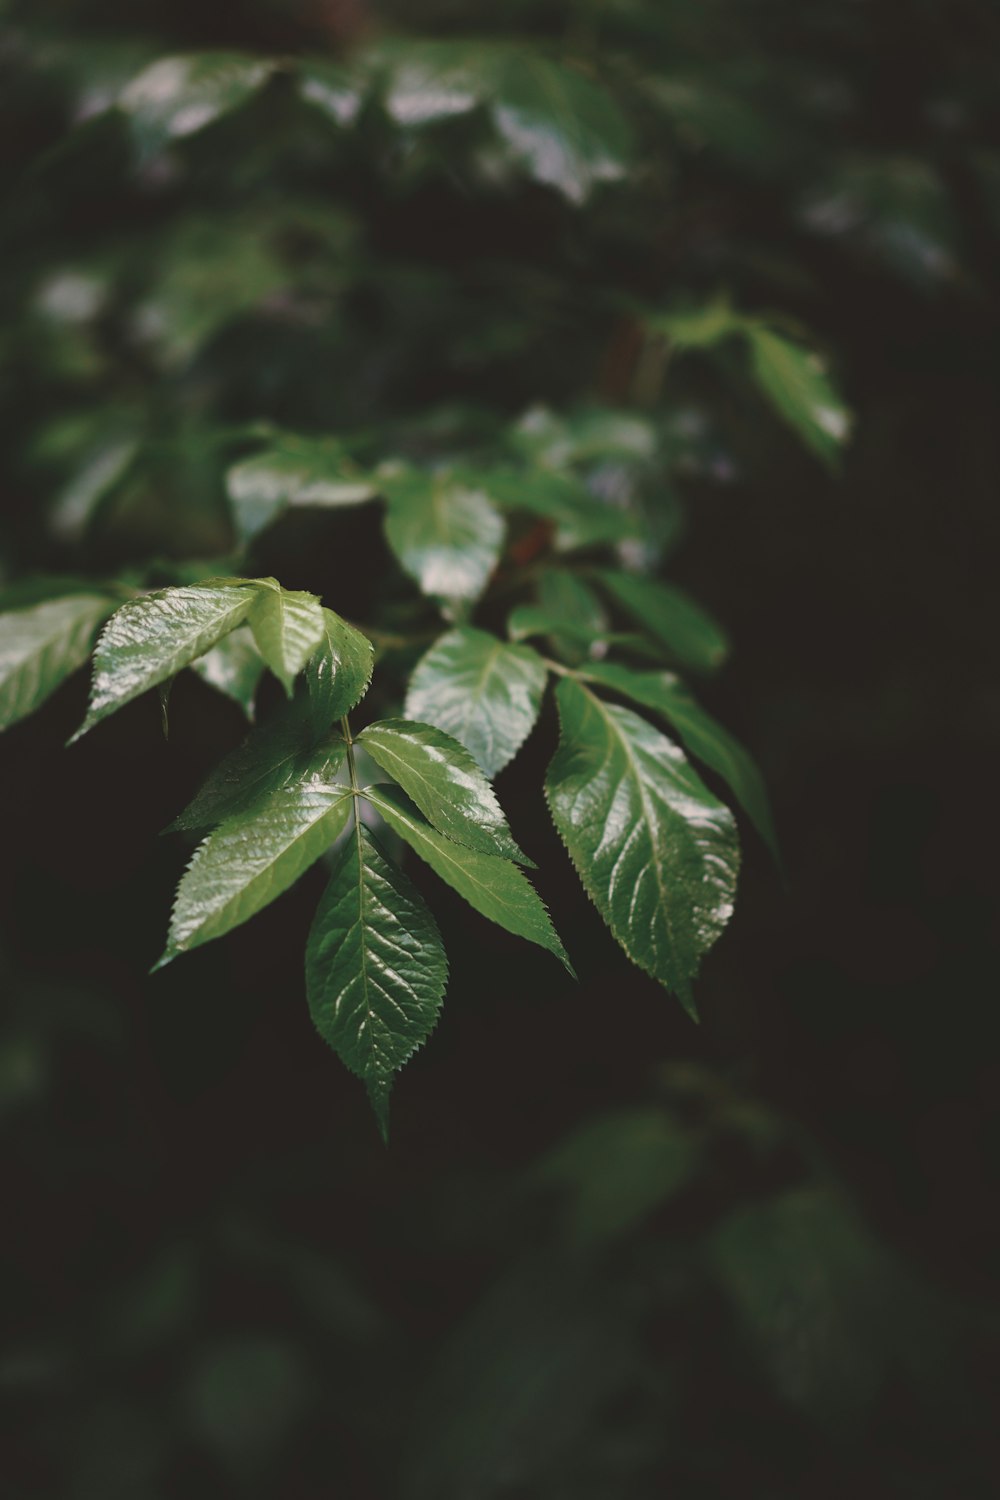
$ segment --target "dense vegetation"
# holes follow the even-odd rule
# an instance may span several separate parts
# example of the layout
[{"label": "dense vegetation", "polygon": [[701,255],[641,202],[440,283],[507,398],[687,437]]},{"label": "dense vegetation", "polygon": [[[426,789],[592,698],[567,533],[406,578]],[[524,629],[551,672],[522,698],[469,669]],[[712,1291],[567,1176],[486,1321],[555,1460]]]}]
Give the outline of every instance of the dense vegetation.
[{"label": "dense vegetation", "polygon": [[[933,1238],[915,1234],[907,1168],[868,1175],[862,1142],[873,1125],[890,1164],[919,1160],[920,1113],[892,1146],[887,1098],[839,1113],[843,1077],[910,1078],[913,1098],[959,1093],[974,1049],[946,1051],[922,1009],[961,947],[968,1016],[982,904],[926,871],[957,860],[909,747],[934,721],[926,681],[946,664],[949,703],[963,702],[964,764],[989,745],[975,588],[987,553],[925,526],[941,472],[974,514],[996,469],[987,416],[996,366],[1000,127],[990,86],[998,29],[988,6],[868,6],[522,0],[494,18],[457,3],[129,8],[94,3],[0,8],[4,133],[2,390],[11,435],[0,461],[0,718],[9,802],[8,1016],[0,1078],[26,1209],[12,1256],[14,1463],[23,1494],[496,1496],[837,1495],[868,1477],[887,1495],[971,1493],[980,1482],[974,1321]],[[392,1149],[386,1158],[357,1095],[307,1033],[314,1026],[364,1084]],[[885,784],[861,875],[839,830]],[[844,976],[807,935],[819,909],[845,944]],[[947,464],[933,458],[928,414],[949,434]],[[956,1215],[976,1224],[975,1171]],[[843,893],[863,878],[872,915]]]}]

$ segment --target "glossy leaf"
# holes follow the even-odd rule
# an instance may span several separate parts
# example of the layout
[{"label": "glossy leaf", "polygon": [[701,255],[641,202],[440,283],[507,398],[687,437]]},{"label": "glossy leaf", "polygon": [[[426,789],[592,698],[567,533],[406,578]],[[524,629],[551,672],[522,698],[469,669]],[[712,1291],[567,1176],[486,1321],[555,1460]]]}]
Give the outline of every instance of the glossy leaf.
[{"label": "glossy leaf", "polygon": [[778,413],[790,424],[825,463],[834,468],[840,451],[850,434],[851,414],[832,386],[819,355],[755,323],[749,327],[753,369],[757,382]]},{"label": "glossy leaf", "polygon": [[777,840],[767,789],[758,766],[747,750],[731,734],[700,706],[673,673],[655,671],[641,672],[615,663],[597,662],[587,664],[586,677],[660,714],[668,721],[690,753],[724,778],[775,857],[779,858]]},{"label": "glossy leaf", "polygon": [[411,473],[389,477],[383,485],[389,504],[385,525],[386,539],[404,570],[416,581],[424,594],[445,601],[474,602],[482,593],[498,561],[504,537],[504,520],[485,494],[450,476]]},{"label": "glossy leaf", "polygon": [[305,670],[310,704],[310,722],[315,733],[323,735],[355,706],[367,691],[373,671],[373,648],[367,638],[333,611],[324,607],[321,643]]},{"label": "glossy leaf", "polygon": [[106,596],[89,593],[75,593],[0,614],[0,731],[31,713],[42,704],[61,682],[86,661],[94,632],[115,606]]},{"label": "glossy leaf", "polygon": [[465,746],[488,776],[493,777],[516,755],[538,718],[546,680],[546,666],[531,648],[506,643],[483,631],[462,626],[441,637],[419,662],[411,677],[405,705],[406,717],[436,725]]},{"label": "glossy leaf", "polygon": [[708,612],[675,587],[642,575],[606,570],[599,573],[599,581],[613,599],[647,631],[661,643],[680,664],[695,670],[711,672],[721,665],[729,651],[728,639],[722,628]]},{"label": "glossy leaf", "polygon": [[290,697],[294,679],[319,646],[324,636],[323,609],[317,597],[309,593],[285,591],[274,579],[258,580],[259,591],[247,618],[248,623],[262,657],[281,682]]},{"label": "glossy leaf", "polygon": [[265,670],[265,663],[255,644],[252,632],[245,626],[239,626],[203,656],[191,663],[192,670],[206,683],[237,703],[248,720],[253,720],[255,695],[261,678]]},{"label": "glossy leaf", "polygon": [[346,127],[354,123],[363,104],[365,91],[365,79],[358,71],[338,63],[330,63],[311,59],[299,65],[297,72],[297,83],[300,96],[325,114],[339,126]]},{"label": "glossy leaf", "polygon": [[385,43],[376,54],[375,61],[386,67],[387,73],[383,96],[383,107],[397,125],[412,128],[432,124],[468,113],[482,103],[491,91],[490,64],[492,53],[488,46],[471,47],[463,41],[407,39],[403,43]]},{"label": "glossy leaf", "polygon": [[351,1071],[365,1082],[384,1137],[387,1133],[389,1095],[395,1073],[425,1041],[437,1022],[447,979],[447,960],[435,921],[412,883],[382,855],[367,830],[358,825],[355,836],[345,840],[311,928],[306,951],[306,982],[309,1007],[317,1030]]},{"label": "glossy leaf", "polygon": [[243,542],[249,541],[290,507],[332,508],[349,507],[373,499],[378,491],[370,480],[352,468],[340,444],[332,440],[284,435],[266,450],[236,464],[228,471],[226,482],[238,534]]},{"label": "glossy leaf", "polygon": [[129,118],[137,139],[145,151],[153,152],[169,141],[191,135],[245,103],[262,86],[274,69],[268,60],[231,52],[203,52],[159,58],[135,77],[122,92],[119,103]]},{"label": "glossy leaf", "polygon": [[403,719],[391,719],[369,725],[358,737],[358,742],[373,760],[395,780],[438,831],[462,844],[483,853],[529,863],[515,843],[491,785],[469,752],[446,732],[427,724]]},{"label": "glossy leaf", "polygon": [[677,747],[632,711],[604,703],[577,682],[564,678],[556,689],[562,736],[546,778],[546,794],[555,825],[592,900],[629,958],[675,993],[693,1016],[694,1011],[690,985],[703,954],[721,933],[732,912],[738,865],[738,846],[734,822],[728,809],[708,792]]},{"label": "glossy leaf", "polygon": [[283,705],[272,719],[254,730],[215,767],[188,807],[176,818],[167,831],[198,829],[214,826],[243,813],[266,800],[275,790],[300,780],[306,766],[316,767],[322,758],[323,776],[333,781],[344,760],[347,745],[341,736],[332,736],[320,747],[308,692],[301,690],[292,702]]},{"label": "glossy leaf", "polygon": [[380,785],[366,788],[364,795],[392,829],[448,884],[485,917],[512,933],[537,944],[555,955],[572,975],[572,966],[542,901],[523,872],[507,860],[477,852],[457,844],[431,826],[403,793],[394,788]]},{"label": "glossy leaf", "polygon": [[597,183],[620,179],[625,173],[631,154],[630,128],[609,93],[574,69],[548,60],[528,48],[512,50],[500,66],[496,97],[490,110],[497,130],[511,153],[536,180],[555,188],[574,204],[584,203]]},{"label": "glossy leaf", "polygon": [[74,741],[101,720],[152,687],[167,680],[213,646],[246,618],[258,594],[253,583],[233,580],[162,590],[128,601],[113,614],[97,642],[89,712]]},{"label": "glossy leaf", "polygon": [[247,920],[287,889],[314,863],[348,823],[353,798],[349,788],[332,780],[328,758],[321,752],[292,782],[277,789],[248,809],[225,821],[198,847],[177,889],[166,950],[157,967],[161,967],[175,956],[220,936]]}]

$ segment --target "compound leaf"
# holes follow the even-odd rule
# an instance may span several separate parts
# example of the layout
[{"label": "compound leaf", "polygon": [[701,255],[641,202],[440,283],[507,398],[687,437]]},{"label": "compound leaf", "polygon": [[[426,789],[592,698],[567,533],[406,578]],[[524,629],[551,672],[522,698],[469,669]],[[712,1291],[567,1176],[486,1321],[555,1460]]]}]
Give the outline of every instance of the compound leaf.
[{"label": "compound leaf", "polygon": [[543,903],[526,876],[514,864],[495,856],[482,854],[452,841],[431,826],[403,793],[394,788],[380,785],[366,788],[364,794],[394,832],[404,839],[438,876],[451,886],[480,913],[506,930],[537,944],[555,955],[572,975],[572,966]]},{"label": "compound leaf", "polygon": [[666,648],[679,663],[694,670],[709,672],[719,668],[729,652],[728,637],[712,616],[681,591],[654,578],[612,570],[602,570],[598,576],[601,584],[616,602]]},{"label": "compound leaf", "polygon": [[529,647],[504,643],[483,630],[461,626],[441,637],[419,662],[410,679],[405,706],[406,717],[435,725],[463,744],[490,778],[509,763],[527,738],[539,715],[547,672],[540,657]]},{"label": "compound leaf", "polygon": [[586,677],[662,715],[672,726],[689,752],[719,774],[727,783],[777,860],[779,855],[770,803],[763,777],[754,759],[738,740],[701,707],[673,673],[654,671],[640,672],[614,662],[587,663]]},{"label": "compound leaf", "polygon": [[353,799],[349,788],[332,780],[328,758],[321,752],[314,761],[306,762],[296,778],[221,824],[198,846],[177,890],[166,949],[157,967],[161,967],[177,955],[218,937],[250,918],[289,887],[321,855],[347,824]]},{"label": "compound leaf", "polygon": [[46,601],[0,615],[0,731],[31,713],[42,704],[67,676],[83,664],[88,655],[94,631],[114,607],[114,601],[100,595],[80,593]]},{"label": "compound leaf", "polygon": [[378,765],[398,783],[437,830],[461,844],[487,854],[529,863],[514,841],[493,788],[469,752],[450,735],[431,725],[403,719],[390,719],[371,724],[358,736],[358,742]]},{"label": "compound leaf", "polygon": [[97,642],[90,706],[86,719],[72,739],[76,740],[102,719],[152,687],[162,683],[210,649],[246,618],[258,595],[255,584],[241,580],[224,580],[157,591],[126,602],[112,616]]},{"label": "compound leaf", "polygon": [[312,925],[306,951],[306,985],[310,1011],[317,1030],[351,1071],[365,1082],[383,1134],[387,1134],[388,1100],[394,1074],[426,1040],[438,1019],[447,979],[447,960],[435,920],[408,878],[382,856],[366,829],[357,824],[356,835],[344,842]]},{"label": "compound leaf", "polygon": [[293,681],[319,646],[324,634],[323,609],[318,599],[310,593],[286,591],[273,579],[259,580],[259,592],[248,615],[248,622],[259,650],[267,664],[283,684],[287,694],[291,695]]},{"label": "compound leaf", "polygon": [[603,703],[577,682],[564,678],[556,689],[562,736],[546,778],[546,794],[554,821],[586,889],[627,955],[679,997],[693,1016],[690,984],[703,954],[717,938],[732,913],[738,864],[738,844],[731,812],[708,792],[677,747],[632,711]]}]

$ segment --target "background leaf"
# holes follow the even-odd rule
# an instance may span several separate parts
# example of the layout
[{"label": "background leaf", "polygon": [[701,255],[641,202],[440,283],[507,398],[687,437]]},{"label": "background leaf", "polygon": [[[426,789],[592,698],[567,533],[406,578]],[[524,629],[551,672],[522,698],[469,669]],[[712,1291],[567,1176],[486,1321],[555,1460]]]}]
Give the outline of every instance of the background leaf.
[{"label": "background leaf", "polygon": [[729,641],[722,628],[710,614],[681,591],[656,579],[635,574],[605,570],[598,575],[600,583],[616,602],[667,649],[677,662],[692,669],[707,672],[717,670],[729,653]]},{"label": "background leaf", "polygon": [[225,478],[239,537],[246,543],[290,507],[333,508],[348,507],[373,499],[378,492],[372,481],[352,470],[343,448],[336,440],[308,438],[283,433],[269,448],[231,467]]},{"label": "background leaf", "polygon": [[38,708],[64,679],[84,663],[88,656],[93,635],[98,625],[114,609],[114,600],[96,594],[78,593],[0,614],[0,731]]},{"label": "background leaf", "polygon": [[479,597],[499,559],[505,529],[502,517],[484,493],[467,487],[461,480],[440,475],[407,474],[384,481],[389,504],[385,525],[386,538],[404,570],[415,579],[424,594],[445,601],[473,602]]}]

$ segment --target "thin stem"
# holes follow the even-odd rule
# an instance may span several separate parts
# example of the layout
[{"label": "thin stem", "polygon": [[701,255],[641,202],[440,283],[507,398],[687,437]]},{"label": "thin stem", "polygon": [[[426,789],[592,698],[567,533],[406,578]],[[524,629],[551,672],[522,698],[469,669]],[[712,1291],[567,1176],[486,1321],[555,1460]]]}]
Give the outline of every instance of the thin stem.
[{"label": "thin stem", "polygon": [[344,715],[340,721],[342,733],[346,744],[346,755],[352,791],[356,797],[361,793],[358,781],[354,751],[354,743],[351,733],[348,716]]}]

